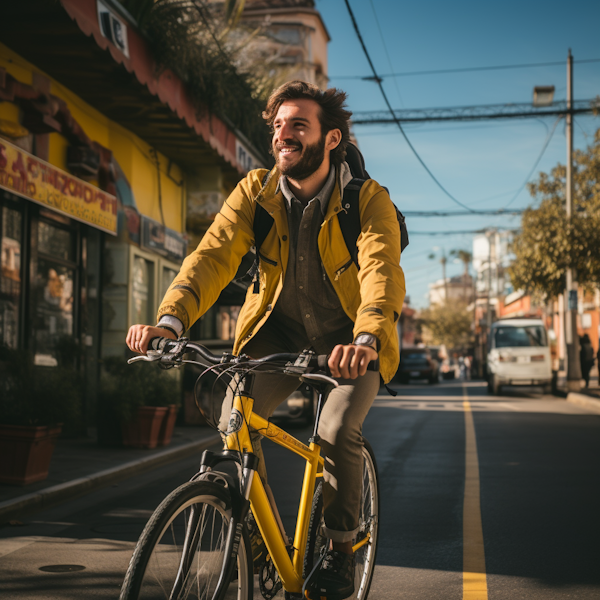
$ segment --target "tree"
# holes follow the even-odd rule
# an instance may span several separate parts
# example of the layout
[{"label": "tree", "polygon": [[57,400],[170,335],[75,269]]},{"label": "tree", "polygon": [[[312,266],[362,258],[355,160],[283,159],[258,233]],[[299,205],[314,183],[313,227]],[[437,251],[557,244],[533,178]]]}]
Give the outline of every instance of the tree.
[{"label": "tree", "polygon": [[444,344],[448,349],[463,347],[470,345],[472,338],[472,317],[468,310],[465,303],[456,302],[454,303],[447,303],[440,305],[434,305],[422,311],[420,317],[421,324],[425,331],[425,337],[430,337],[432,344]]},{"label": "tree", "polygon": [[585,150],[575,151],[573,155],[574,207],[571,223],[567,222],[565,210],[566,166],[559,164],[548,174],[541,172],[537,181],[528,185],[531,195],[541,201],[539,208],[530,208],[523,213],[521,230],[513,239],[513,251],[516,257],[508,271],[515,289],[523,289],[549,298],[556,297],[564,291],[566,283],[566,271],[569,266],[573,266],[579,286],[596,287],[600,284],[600,187],[600,128],[595,134],[593,143]]}]

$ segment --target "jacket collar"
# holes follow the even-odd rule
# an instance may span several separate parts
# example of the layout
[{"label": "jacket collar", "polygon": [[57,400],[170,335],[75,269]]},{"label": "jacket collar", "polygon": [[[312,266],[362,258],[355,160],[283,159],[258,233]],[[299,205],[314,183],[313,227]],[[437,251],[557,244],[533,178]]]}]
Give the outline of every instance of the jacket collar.
[{"label": "jacket collar", "polygon": [[[271,214],[275,211],[281,210],[287,202],[281,190],[280,179],[283,177],[276,165],[270,172],[264,185],[255,197],[255,201],[259,203]],[[353,178],[351,171],[347,163],[344,161],[336,171],[336,181],[328,203],[325,215],[326,220],[341,210],[341,201],[343,197],[343,191],[346,186]]]}]

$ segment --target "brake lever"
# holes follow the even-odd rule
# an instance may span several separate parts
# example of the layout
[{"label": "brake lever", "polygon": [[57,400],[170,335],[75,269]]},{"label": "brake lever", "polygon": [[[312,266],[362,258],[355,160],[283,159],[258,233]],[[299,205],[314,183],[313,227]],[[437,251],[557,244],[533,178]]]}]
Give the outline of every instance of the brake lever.
[{"label": "brake lever", "polygon": [[142,355],[133,357],[128,359],[127,363],[130,364],[141,361],[150,362],[154,362],[161,359],[162,353],[154,350],[148,350],[146,355]]}]

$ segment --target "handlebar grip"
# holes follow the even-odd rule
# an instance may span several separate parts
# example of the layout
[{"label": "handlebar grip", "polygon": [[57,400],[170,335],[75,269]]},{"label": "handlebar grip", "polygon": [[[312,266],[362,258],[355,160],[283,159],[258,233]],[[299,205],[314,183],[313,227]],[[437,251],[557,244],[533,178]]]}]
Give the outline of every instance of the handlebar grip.
[{"label": "handlebar grip", "polygon": [[[328,360],[330,355],[318,355],[316,358],[317,366],[319,370],[330,376],[331,372],[328,365]],[[378,372],[380,367],[379,358],[369,362],[367,366],[367,371],[373,371]]]},{"label": "handlebar grip", "polygon": [[323,371],[326,375],[331,375],[330,370],[328,364],[329,355],[318,355],[317,358],[317,366],[319,370]]},{"label": "handlebar grip", "polygon": [[161,337],[155,337],[150,340],[148,347],[153,350],[158,351],[163,351],[168,342],[174,343],[175,341],[169,338]]}]

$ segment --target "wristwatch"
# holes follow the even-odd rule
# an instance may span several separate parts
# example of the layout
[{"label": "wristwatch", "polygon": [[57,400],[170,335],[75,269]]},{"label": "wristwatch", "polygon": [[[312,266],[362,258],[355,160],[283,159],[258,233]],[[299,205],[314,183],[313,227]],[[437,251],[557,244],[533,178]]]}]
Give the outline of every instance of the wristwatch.
[{"label": "wristwatch", "polygon": [[379,351],[380,344],[378,339],[375,335],[368,333],[360,333],[355,339],[353,343],[355,345],[361,345],[373,347],[378,351]]}]

